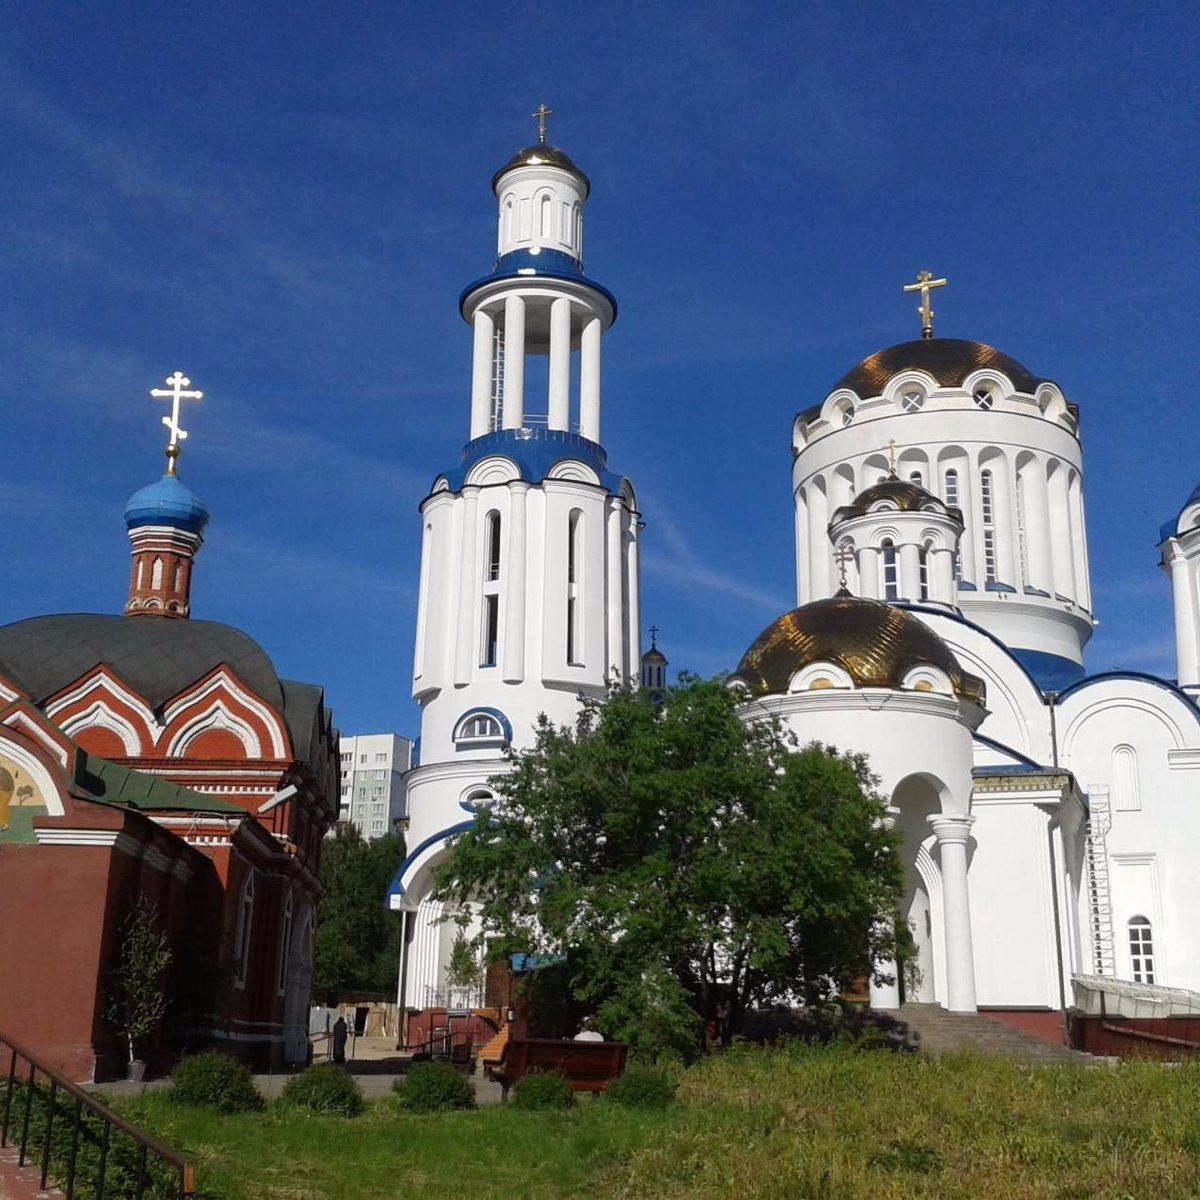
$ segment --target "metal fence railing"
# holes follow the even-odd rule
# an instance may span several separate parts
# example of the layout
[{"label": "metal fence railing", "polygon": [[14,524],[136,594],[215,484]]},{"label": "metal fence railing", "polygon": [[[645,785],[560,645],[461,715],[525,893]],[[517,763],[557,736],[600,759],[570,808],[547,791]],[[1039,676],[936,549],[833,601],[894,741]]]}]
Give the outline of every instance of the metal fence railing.
[{"label": "metal fence railing", "polygon": [[30,1163],[40,1168],[40,1188],[56,1185],[69,1200],[185,1200],[195,1195],[194,1167],[182,1155],[129,1122],[10,1039],[0,1033],[0,1148],[16,1146],[19,1167]]}]

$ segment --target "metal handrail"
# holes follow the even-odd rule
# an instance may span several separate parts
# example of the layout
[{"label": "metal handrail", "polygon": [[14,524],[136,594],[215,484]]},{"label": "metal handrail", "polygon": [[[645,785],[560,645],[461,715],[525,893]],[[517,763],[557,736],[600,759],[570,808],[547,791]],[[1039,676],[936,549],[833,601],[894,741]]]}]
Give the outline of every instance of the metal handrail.
[{"label": "metal handrail", "polygon": [[[136,1180],[130,1200],[141,1200],[151,1182],[148,1173],[150,1155],[162,1162],[172,1176],[178,1174],[178,1186],[173,1193],[182,1200],[196,1195],[194,1166],[180,1153],[128,1121],[50,1067],[13,1040],[0,1033],[0,1064],[7,1050],[9,1063],[0,1083],[4,1091],[0,1121],[0,1149],[8,1145],[14,1105],[14,1091],[24,1091],[19,1118],[18,1165],[24,1167],[30,1147],[30,1129],[36,1095],[45,1108],[45,1124],[40,1147],[40,1189],[46,1189],[53,1165],[56,1177],[61,1169],[52,1163],[53,1137],[56,1117],[60,1114],[59,1092],[74,1100],[73,1113],[64,1113],[72,1122],[70,1146],[60,1177],[54,1180],[69,1200],[75,1200],[81,1142],[97,1138],[84,1121],[85,1111],[98,1119],[102,1127],[98,1141],[99,1158],[91,1193],[78,1193],[102,1200],[106,1197],[112,1133],[115,1129],[129,1138],[137,1149]],[[47,1093],[43,1098],[38,1091],[38,1075],[45,1077]],[[28,1064],[28,1073],[23,1078],[18,1076],[18,1061]]]}]

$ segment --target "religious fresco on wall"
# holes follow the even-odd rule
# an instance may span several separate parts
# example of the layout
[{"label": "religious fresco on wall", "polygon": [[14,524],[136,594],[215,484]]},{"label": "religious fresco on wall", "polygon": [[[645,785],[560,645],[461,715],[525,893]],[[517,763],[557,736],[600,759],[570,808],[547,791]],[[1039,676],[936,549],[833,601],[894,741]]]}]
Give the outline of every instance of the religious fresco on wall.
[{"label": "religious fresco on wall", "polygon": [[47,804],[38,787],[25,770],[8,758],[0,756],[0,845],[7,843],[34,843],[33,818],[47,813]]}]

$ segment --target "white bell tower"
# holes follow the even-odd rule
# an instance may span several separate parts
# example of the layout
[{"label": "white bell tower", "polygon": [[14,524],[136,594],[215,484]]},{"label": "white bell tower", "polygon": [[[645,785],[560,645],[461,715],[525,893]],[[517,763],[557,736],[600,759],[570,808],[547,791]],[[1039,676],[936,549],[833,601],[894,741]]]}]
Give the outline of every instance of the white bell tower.
[{"label": "white bell tower", "polygon": [[459,307],[474,336],[469,438],[457,467],[438,476],[421,506],[422,543],[412,694],[422,708],[419,762],[409,776],[409,855],[388,892],[391,906],[409,913],[401,992],[406,1006],[421,1008],[444,1003],[444,970],[456,929],[430,897],[432,873],[447,854],[447,840],[492,800],[488,780],[509,770],[508,751],[531,748],[540,714],[561,725],[575,720],[580,695],[603,697],[610,680],[636,680],[640,668],[638,543],[640,519],[630,481],[610,472],[600,438],[600,361],[602,337],[617,317],[614,296],[584,273],[581,256],[583,210],[590,188],[586,177],[564,152],[545,144],[545,106],[538,111],[539,142],[515,154],[492,181],[498,203],[499,255],[491,272],[466,287]]},{"label": "white bell tower", "polygon": [[1200,485],[1192,493],[1177,518],[1162,526],[1160,538],[1161,564],[1171,579],[1174,613],[1178,686],[1194,698],[1200,701]]}]

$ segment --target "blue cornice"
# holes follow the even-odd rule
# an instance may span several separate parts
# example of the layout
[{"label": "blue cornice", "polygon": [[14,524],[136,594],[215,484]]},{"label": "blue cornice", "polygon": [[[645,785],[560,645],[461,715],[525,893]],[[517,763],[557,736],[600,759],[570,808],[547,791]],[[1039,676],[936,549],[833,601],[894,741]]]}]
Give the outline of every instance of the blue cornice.
[{"label": "blue cornice", "polygon": [[472,282],[460,294],[459,309],[465,320],[465,305],[471,294],[482,287],[505,279],[536,278],[558,279],[575,283],[600,293],[612,308],[614,323],[618,312],[617,300],[608,289],[586,276],[579,261],[564,252],[543,248],[534,248],[530,250],[517,250],[501,256],[497,261],[491,273]]}]

